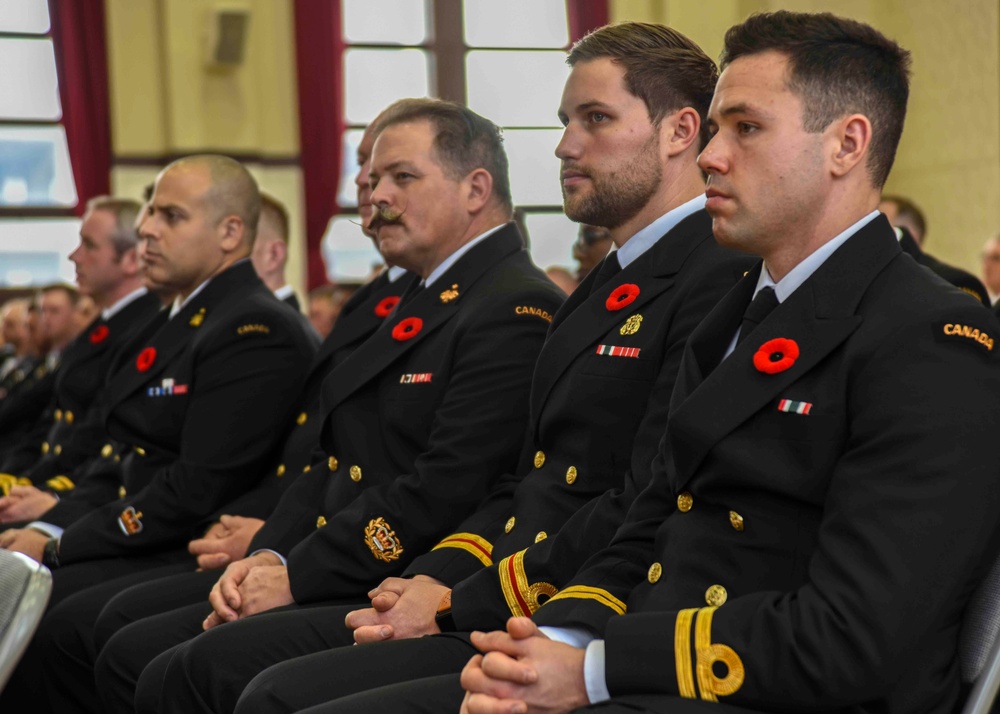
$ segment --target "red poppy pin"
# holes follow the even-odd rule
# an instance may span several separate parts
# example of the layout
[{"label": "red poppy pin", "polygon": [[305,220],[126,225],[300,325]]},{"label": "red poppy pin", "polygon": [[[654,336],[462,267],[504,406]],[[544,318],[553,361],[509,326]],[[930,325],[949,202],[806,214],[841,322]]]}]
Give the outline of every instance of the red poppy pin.
[{"label": "red poppy pin", "polygon": [[776,338],[766,342],[758,349],[753,358],[753,364],[757,370],[766,374],[776,374],[791,368],[797,359],[800,353],[799,347],[794,340],[786,338]]},{"label": "red poppy pin", "polygon": [[610,311],[616,311],[628,306],[636,300],[640,293],[640,287],[634,284],[623,284],[612,291],[606,301],[606,308]]},{"label": "red poppy pin", "polygon": [[96,345],[106,340],[110,332],[108,326],[104,324],[99,325],[90,333],[89,338],[91,344]]},{"label": "red poppy pin", "polygon": [[384,318],[388,316],[401,300],[400,296],[388,296],[380,301],[374,308],[374,314],[380,318]]},{"label": "red poppy pin", "polygon": [[156,358],[156,350],[152,347],[147,347],[138,355],[136,362],[136,367],[139,372],[147,372],[153,365]]},{"label": "red poppy pin", "polygon": [[410,317],[399,322],[392,330],[392,337],[398,341],[405,341],[414,338],[422,329],[423,322],[420,318],[414,317]]}]

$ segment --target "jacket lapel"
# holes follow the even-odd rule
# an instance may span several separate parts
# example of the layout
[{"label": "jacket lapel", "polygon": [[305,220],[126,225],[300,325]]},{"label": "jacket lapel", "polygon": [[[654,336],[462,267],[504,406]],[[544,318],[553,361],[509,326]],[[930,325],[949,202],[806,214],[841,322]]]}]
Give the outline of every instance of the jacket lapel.
[{"label": "jacket lapel", "polygon": [[[593,279],[604,263],[599,264],[571,296],[582,295],[582,299],[567,303],[558,311],[548,338],[542,348],[536,365],[531,393],[531,416],[533,425],[539,419],[545,402],[554,386],[572,363],[583,353],[595,349],[600,338],[625,321],[627,317],[638,312],[674,284],[676,275],[691,252],[710,232],[711,220],[706,212],[698,211],[681,222],[661,238],[642,255],[591,294]],[[620,286],[630,283],[640,285],[640,292],[635,301],[622,310],[608,310],[607,301],[612,292]]]},{"label": "jacket lapel", "polygon": [[[328,376],[323,385],[323,408],[328,412],[356,391],[380,375],[394,362],[400,359],[458,313],[463,293],[468,291],[484,273],[508,256],[523,249],[522,237],[511,223],[473,247],[428,288],[422,290],[399,309]],[[419,332],[409,339],[400,340],[393,337],[393,330],[400,322],[416,317],[422,323]],[[342,371],[349,376],[342,378],[338,376]]]},{"label": "jacket lapel", "polygon": [[[861,325],[863,318],[855,312],[870,282],[900,250],[886,220],[878,217],[854,235],[786,300],[779,305],[734,352],[704,377],[701,368],[719,358],[737,330],[760,270],[755,268],[719,305],[693,333],[682,363],[679,391],[675,393],[668,429],[679,486],[689,480],[712,447],[814,367],[842,343]],[[801,353],[789,369],[773,374],[760,373],[753,365],[753,355],[764,343],[777,338],[792,339],[798,344]]]},{"label": "jacket lapel", "polygon": [[[225,307],[213,309],[223,298],[232,305],[239,301],[240,295],[261,284],[248,260],[237,264],[217,276],[176,315],[165,322],[145,341],[133,343],[137,350],[126,357],[120,368],[108,382],[109,405],[113,406],[160,374],[175,356],[187,349],[196,332],[207,321],[218,317],[218,312],[225,312]],[[137,364],[137,355],[150,346],[155,350],[155,359],[147,371],[139,371]],[[165,315],[159,317],[158,322],[165,319]]]}]

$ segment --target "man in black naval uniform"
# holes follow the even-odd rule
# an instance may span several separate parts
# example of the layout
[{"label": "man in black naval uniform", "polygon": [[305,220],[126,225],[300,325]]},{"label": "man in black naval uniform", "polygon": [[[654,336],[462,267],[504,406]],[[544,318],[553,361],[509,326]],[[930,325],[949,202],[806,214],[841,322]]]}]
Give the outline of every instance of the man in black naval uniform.
[{"label": "man in black naval uniform", "polygon": [[160,303],[143,285],[137,250],[138,236],[134,226],[141,207],[135,200],[104,196],[89,200],[81,225],[80,243],[69,257],[76,267],[77,281],[81,294],[91,297],[101,312],[63,352],[54,383],[54,401],[50,410],[52,423],[41,449],[42,455],[35,465],[17,476],[33,485],[15,485],[8,497],[0,499],[0,523],[35,520],[57,505],[56,493],[66,496],[76,485],[72,473],[100,455],[106,439],[98,403],[114,354],[159,311]]},{"label": "man in black naval uniform", "polygon": [[[511,217],[507,162],[496,126],[462,107],[432,100],[402,100],[384,112],[371,166],[373,229],[384,258],[421,276],[421,286],[408,290],[383,327],[332,372],[323,385],[324,417],[318,453],[310,471],[297,479],[251,544],[252,557],[230,565],[211,595],[214,612],[205,626],[241,619],[201,635],[176,651],[178,659],[199,651],[202,642],[230,653],[217,672],[247,680],[281,651],[279,639],[293,649],[322,647],[305,634],[327,631],[325,608],[300,607],[320,602],[362,602],[368,590],[434,544],[474,508],[501,475],[515,468],[528,415],[528,394],[533,366],[551,320],[564,296],[530,261]],[[159,619],[170,619],[174,628],[200,625],[207,611],[204,604],[133,624],[115,636],[151,638]],[[172,653],[168,652],[145,669],[136,698],[137,707],[158,706],[159,678]],[[205,705],[172,703],[161,706],[193,710]],[[287,611],[247,616],[295,602]],[[164,696],[185,696],[167,684]]]},{"label": "man in black naval uniform", "polygon": [[24,548],[54,569],[54,601],[98,580],[186,557],[183,546],[221,504],[253,485],[245,475],[247,465],[271,453],[278,425],[284,422],[286,407],[283,395],[298,388],[315,345],[301,325],[288,322],[286,309],[263,286],[247,261],[260,204],[255,181],[238,162],[219,156],[197,156],[171,163],[158,178],[156,191],[140,230],[145,245],[144,258],[151,281],[178,293],[172,308],[158,315],[124,351],[107,386],[107,433],[131,447],[124,466],[126,496],[77,520],[57,539]]},{"label": "man in black naval uniform", "polygon": [[[317,445],[323,415],[320,402],[322,380],[382,324],[405,289],[416,279],[401,268],[391,268],[356,292],[344,307],[340,319],[313,359],[305,383],[296,401],[292,416],[284,426],[282,451],[272,459],[254,467],[264,475],[255,487],[220,509],[221,515],[205,534],[187,544],[189,552],[197,557],[197,572],[190,562],[150,572],[163,576],[137,584],[133,575],[112,580],[68,598],[52,611],[35,638],[34,649],[44,651],[42,675],[48,684],[45,694],[51,711],[98,711],[130,708],[135,679],[141,670],[142,655],[136,651],[138,643],[129,642],[127,664],[135,669],[126,685],[103,684],[98,691],[107,704],[103,710],[97,699],[92,669],[96,654],[110,636],[128,622],[191,604],[204,603],[222,568],[246,555],[246,548],[287,487],[301,474],[311,469],[309,458]],[[370,188],[368,182],[368,159],[374,139],[374,128],[367,129],[357,149],[360,169],[357,181],[359,213],[364,226],[371,220]],[[120,702],[114,699],[123,688],[130,691]],[[191,635],[177,631],[178,643]],[[261,225],[269,202],[265,197]]]},{"label": "man in black naval uniform", "polygon": [[[257,678],[244,694],[238,710],[294,711],[314,703],[385,684],[459,671],[473,653],[467,631],[502,625],[511,614],[530,615],[570,577],[589,554],[608,543],[636,492],[644,486],[666,423],[667,409],[684,343],[695,326],[754,263],[750,257],[719,247],[711,234],[711,219],[704,210],[704,180],[695,160],[708,136],[701,131],[717,76],[716,66],[695,43],[667,26],[625,23],[599,29],[574,46],[567,61],[572,67],[558,111],[566,128],[555,154],[561,159],[565,212],[574,220],[607,227],[618,249],[589,275],[556,315],[533,377],[531,427],[523,450],[529,457],[459,528],[407,568],[413,579],[389,579],[375,592],[372,609],[347,616],[359,642],[392,637],[403,641],[362,648],[345,647],[280,664]],[[447,711],[448,700],[462,701],[457,681],[449,694],[422,690],[422,707]],[[558,539],[575,544],[550,560],[532,557]],[[460,629],[464,636],[417,637],[443,629]],[[388,700],[372,706],[393,712],[397,703]],[[342,644],[352,643],[345,630]]]},{"label": "man in black naval uniform", "polygon": [[[593,703],[599,712],[706,712],[724,702],[726,711],[953,712],[959,695],[958,634],[967,597],[996,556],[1000,483],[994,451],[1000,381],[996,340],[1000,326],[988,311],[905,256],[876,205],[901,133],[908,90],[908,53],[867,25],[830,16],[778,12],[753,17],[727,32],[721,74],[709,116],[716,133],[698,161],[708,175],[708,207],[719,242],[760,253],[764,260],[694,331],[683,356],[659,467],[613,542],[530,619],[511,619],[507,631],[473,637],[486,656],[472,659],[462,674],[467,712],[565,712]],[[539,637],[538,624],[578,647]]]}]

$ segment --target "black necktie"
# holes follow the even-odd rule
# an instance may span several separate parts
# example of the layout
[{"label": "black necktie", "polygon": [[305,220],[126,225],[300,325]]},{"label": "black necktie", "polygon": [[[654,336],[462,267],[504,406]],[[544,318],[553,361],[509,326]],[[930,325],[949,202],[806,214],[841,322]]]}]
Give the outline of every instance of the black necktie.
[{"label": "black necktie", "polygon": [[603,262],[592,285],[591,294],[598,290],[613,277],[622,270],[617,254],[617,250],[607,256]]},{"label": "black necktie", "polygon": [[774,289],[770,287],[764,287],[758,292],[745,311],[737,341],[737,346],[762,322],[779,303]]}]

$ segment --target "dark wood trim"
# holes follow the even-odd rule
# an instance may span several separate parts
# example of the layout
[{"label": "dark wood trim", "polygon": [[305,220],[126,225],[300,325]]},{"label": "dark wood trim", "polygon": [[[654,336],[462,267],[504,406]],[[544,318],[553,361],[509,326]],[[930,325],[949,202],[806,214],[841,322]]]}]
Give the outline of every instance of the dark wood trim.
[{"label": "dark wood trim", "polygon": [[31,206],[0,206],[0,218],[77,218],[73,207],[53,207]]},{"label": "dark wood trim", "polygon": [[463,0],[431,0],[432,25],[431,62],[433,76],[432,91],[438,97],[465,105],[467,101],[465,67],[464,23]]}]

